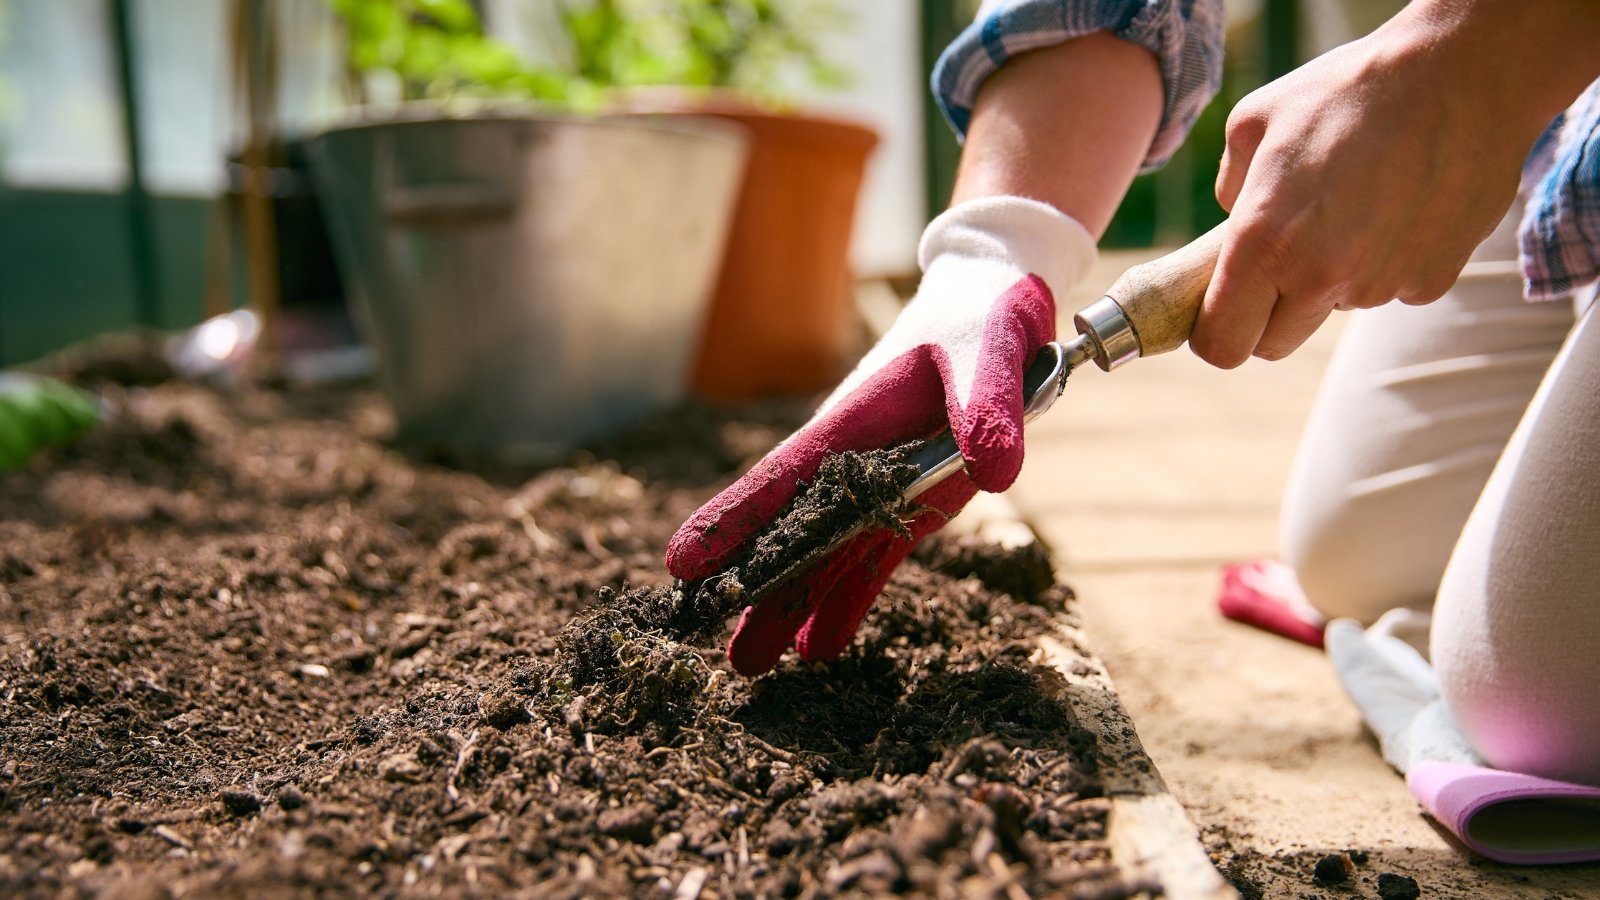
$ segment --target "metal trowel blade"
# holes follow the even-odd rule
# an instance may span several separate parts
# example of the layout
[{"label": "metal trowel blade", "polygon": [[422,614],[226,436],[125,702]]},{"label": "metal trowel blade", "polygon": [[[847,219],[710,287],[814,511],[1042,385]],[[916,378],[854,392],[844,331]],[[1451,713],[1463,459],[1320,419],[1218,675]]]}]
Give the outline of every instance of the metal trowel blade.
[{"label": "metal trowel blade", "polygon": [[[1044,345],[1024,374],[1024,422],[1030,422],[1050,408],[1061,394],[1070,371],[1088,357],[1081,337],[1068,346],[1054,341]],[[918,467],[919,474],[901,494],[900,507],[905,508],[918,496],[964,468],[964,460],[949,429],[945,429],[913,450],[910,462]],[[795,559],[766,582],[745,591],[747,602],[751,603],[805,571],[861,533],[876,516],[864,516],[825,543]],[[895,514],[901,510],[885,510]]]}]

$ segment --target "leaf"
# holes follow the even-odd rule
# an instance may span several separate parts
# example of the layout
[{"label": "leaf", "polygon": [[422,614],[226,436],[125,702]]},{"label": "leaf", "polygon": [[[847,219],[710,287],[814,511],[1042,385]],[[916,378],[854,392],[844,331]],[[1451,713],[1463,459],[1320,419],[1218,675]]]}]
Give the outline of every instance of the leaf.
[{"label": "leaf", "polygon": [[738,87],[770,99],[798,82],[834,86],[844,82],[843,72],[821,54],[818,40],[849,20],[838,0],[550,0],[569,53],[567,63],[554,67],[532,67],[508,45],[488,36],[471,0],[326,0],[345,26],[347,66],[356,85],[384,75],[399,81],[403,98],[446,100],[455,95],[540,99],[580,112],[600,109],[607,91],[620,87],[651,85]]},{"label": "leaf", "polygon": [[61,382],[41,377],[16,374],[0,374],[0,470],[19,468],[39,449],[71,442],[98,424],[101,417],[100,407],[93,396]]},{"label": "leaf", "polygon": [[413,0],[416,13],[427,16],[436,22],[442,30],[462,32],[481,32],[481,27],[476,10],[465,0]]}]

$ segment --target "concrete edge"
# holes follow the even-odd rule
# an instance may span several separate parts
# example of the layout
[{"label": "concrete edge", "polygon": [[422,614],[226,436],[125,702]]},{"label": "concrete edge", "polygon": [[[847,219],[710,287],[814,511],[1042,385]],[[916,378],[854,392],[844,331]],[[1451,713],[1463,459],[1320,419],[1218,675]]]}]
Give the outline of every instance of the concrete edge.
[{"label": "concrete edge", "polygon": [[[1148,878],[1162,885],[1162,896],[1176,900],[1223,900],[1240,896],[1213,865],[1199,841],[1198,830],[1171,792],[1140,742],[1132,720],[1117,695],[1109,675],[1076,621],[1064,616],[1055,635],[1040,638],[1039,658],[1060,673],[1067,683],[1080,723],[1095,734],[1100,751],[1101,773],[1111,805],[1107,837],[1114,861],[1134,879]],[[970,535],[1011,548],[1042,541],[1005,495],[981,493],[946,528],[950,533]]]}]

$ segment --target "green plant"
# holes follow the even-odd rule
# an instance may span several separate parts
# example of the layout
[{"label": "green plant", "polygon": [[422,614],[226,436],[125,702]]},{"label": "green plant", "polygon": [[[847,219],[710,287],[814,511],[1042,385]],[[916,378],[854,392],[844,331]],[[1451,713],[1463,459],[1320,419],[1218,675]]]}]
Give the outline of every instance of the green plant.
[{"label": "green plant", "polygon": [[516,51],[484,33],[483,24],[470,0],[330,0],[344,27],[347,51],[344,55],[347,83],[358,102],[370,102],[370,79],[384,74],[392,80],[399,99],[441,99],[456,96],[516,96],[553,101],[566,99],[565,82],[555,74],[523,64]]},{"label": "green plant", "polygon": [[98,424],[102,415],[99,404],[94,396],[64,383],[47,378],[16,373],[0,373],[0,471],[21,468],[35,452],[46,447],[69,443]]},{"label": "green plant", "polygon": [[567,99],[566,81],[549,72],[525,65],[511,47],[486,35],[481,21],[470,0],[330,0],[331,8],[344,26],[346,83],[358,103],[371,100],[371,82],[387,76],[400,100],[441,99],[462,95],[523,97],[560,102]]},{"label": "green plant", "polygon": [[827,61],[819,43],[820,36],[838,28],[847,16],[833,0],[559,0],[560,18],[574,52],[577,76],[598,86],[678,85],[739,88],[767,95],[797,80],[835,87],[846,80],[842,71]]},{"label": "green plant", "polygon": [[562,63],[539,66],[523,61],[510,46],[489,36],[470,0],[328,0],[346,30],[346,75],[357,102],[368,102],[372,83],[388,80],[400,100],[443,99],[462,95],[536,100],[568,108],[589,109],[599,105],[607,91],[618,88],[660,85],[737,88],[772,101],[802,82],[836,87],[846,80],[842,71],[827,61],[819,40],[847,19],[837,0],[551,0],[561,32],[554,40],[568,51]]}]

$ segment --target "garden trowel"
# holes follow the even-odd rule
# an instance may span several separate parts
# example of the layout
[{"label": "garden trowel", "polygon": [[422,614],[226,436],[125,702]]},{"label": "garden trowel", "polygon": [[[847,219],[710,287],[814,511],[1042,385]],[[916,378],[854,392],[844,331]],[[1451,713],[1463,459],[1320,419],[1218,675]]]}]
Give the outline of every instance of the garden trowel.
[{"label": "garden trowel", "polygon": [[[1216,265],[1226,222],[1184,247],[1158,259],[1129,269],[1102,297],[1073,316],[1078,335],[1068,342],[1052,341],[1041,348],[1024,376],[1024,422],[1030,422],[1054,405],[1072,371],[1090,360],[1107,372],[1131,360],[1176,349],[1187,341]],[[910,460],[921,473],[901,494],[901,508],[963,467],[965,462],[948,428],[913,450]],[[768,581],[745,592],[753,600],[804,571],[862,531],[876,517],[866,516],[822,545],[792,561]]]}]

